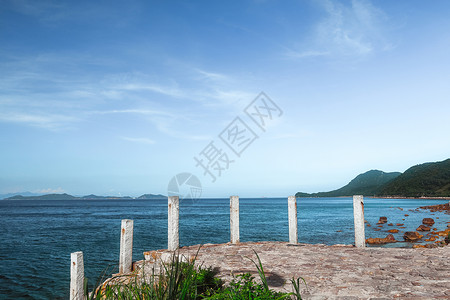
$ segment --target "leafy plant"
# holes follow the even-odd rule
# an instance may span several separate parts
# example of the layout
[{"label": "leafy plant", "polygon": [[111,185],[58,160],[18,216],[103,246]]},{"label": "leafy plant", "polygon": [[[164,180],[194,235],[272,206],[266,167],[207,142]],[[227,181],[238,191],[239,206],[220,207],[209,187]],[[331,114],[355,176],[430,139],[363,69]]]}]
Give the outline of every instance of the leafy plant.
[{"label": "leafy plant", "polygon": [[91,293],[88,293],[87,284],[85,286],[86,295],[88,300],[112,299],[123,300],[139,299],[178,300],[191,300],[210,299],[214,300],[229,299],[243,300],[258,299],[264,300],[269,299],[301,299],[300,290],[300,278],[296,280],[292,279],[291,282],[294,288],[294,293],[289,293],[277,292],[270,289],[267,280],[260,258],[256,252],[257,262],[250,259],[255,265],[257,269],[261,283],[256,282],[254,277],[249,273],[238,275],[225,287],[222,280],[216,277],[217,273],[210,268],[204,268],[195,266],[196,255],[194,259],[189,262],[183,262],[175,251],[169,263],[163,263],[158,273],[153,266],[151,274],[135,274],[118,276],[101,283],[104,280],[98,280],[96,287]]}]

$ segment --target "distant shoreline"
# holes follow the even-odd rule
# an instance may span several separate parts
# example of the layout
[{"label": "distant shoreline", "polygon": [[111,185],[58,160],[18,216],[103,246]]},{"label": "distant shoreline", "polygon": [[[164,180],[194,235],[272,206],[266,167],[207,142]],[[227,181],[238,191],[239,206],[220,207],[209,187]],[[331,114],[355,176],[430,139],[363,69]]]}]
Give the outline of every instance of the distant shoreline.
[{"label": "distant shoreline", "polygon": [[[11,201],[30,200],[37,201],[60,200],[91,200],[123,200],[127,201],[138,200],[167,200],[167,196],[160,195],[156,195],[145,197],[135,197],[125,196],[121,197],[109,196],[96,196],[92,197],[88,196],[79,197],[68,195],[64,196],[60,198],[61,195],[49,194],[51,195],[33,196],[15,196],[7,198],[0,199],[0,201],[7,200]],[[450,200],[450,197],[414,197],[392,196],[363,196],[364,198],[375,199],[402,199],[425,200]],[[312,196],[300,197],[295,197],[298,198],[316,199],[339,198],[350,198],[354,196],[352,195],[350,196],[340,196],[316,197]],[[227,199],[227,196],[222,198],[204,198],[192,199],[188,198],[185,200],[197,200],[201,201],[207,199]],[[267,199],[267,197],[239,197],[242,199]],[[271,198],[287,198],[285,197],[268,197]]]},{"label": "distant shoreline", "polygon": [[428,200],[450,200],[450,197],[410,197],[392,196],[375,197],[373,196],[365,196],[368,198],[372,198],[389,199],[414,199],[421,200],[419,199]]},{"label": "distant shoreline", "polygon": [[[364,198],[379,199],[413,199],[422,200],[420,199],[427,200],[450,200],[450,197],[413,197],[395,196],[363,196]],[[295,197],[298,198],[318,198],[316,199],[325,198],[349,198],[353,197],[353,195],[351,196],[337,196],[317,197],[312,196],[300,197]]]}]

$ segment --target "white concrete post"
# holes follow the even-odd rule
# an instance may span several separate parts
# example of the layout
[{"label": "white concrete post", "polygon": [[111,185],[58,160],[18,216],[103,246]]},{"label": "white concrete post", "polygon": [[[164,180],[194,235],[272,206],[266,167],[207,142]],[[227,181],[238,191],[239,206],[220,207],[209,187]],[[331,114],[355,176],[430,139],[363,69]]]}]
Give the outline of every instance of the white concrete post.
[{"label": "white concrete post", "polygon": [[132,271],[132,260],[133,238],[133,220],[125,219],[121,221],[121,232],[120,245],[119,268],[119,273],[127,273]]},{"label": "white concrete post", "polygon": [[84,300],[84,269],[83,252],[75,252],[71,254],[71,270],[70,291],[70,300]]},{"label": "white concrete post", "polygon": [[176,251],[179,247],[179,196],[169,196],[168,199],[168,251]]},{"label": "white concrete post", "polygon": [[363,196],[359,195],[354,195],[353,198],[354,221],[355,241],[355,246],[358,247],[365,247],[365,238],[364,217],[364,207]]},{"label": "white concrete post", "polygon": [[231,196],[230,199],[230,233],[231,243],[236,244],[237,242],[238,244],[240,239],[239,234],[239,197],[237,196]]},{"label": "white concrete post", "polygon": [[297,201],[295,196],[289,196],[288,199],[288,209],[289,229],[289,243],[292,244],[297,244],[298,242],[298,235],[297,214]]}]

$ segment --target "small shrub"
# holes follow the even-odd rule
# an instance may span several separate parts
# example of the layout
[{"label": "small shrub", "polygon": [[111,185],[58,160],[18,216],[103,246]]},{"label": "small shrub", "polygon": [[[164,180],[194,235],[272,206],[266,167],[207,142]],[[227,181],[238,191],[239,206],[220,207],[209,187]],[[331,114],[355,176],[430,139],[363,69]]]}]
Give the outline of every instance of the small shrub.
[{"label": "small shrub", "polygon": [[206,299],[217,300],[228,299],[243,300],[258,299],[262,300],[275,299],[301,299],[300,290],[300,279],[306,284],[303,278],[296,279],[292,278],[291,283],[295,292],[289,293],[277,292],[269,288],[263,267],[260,259],[256,251],[257,262],[250,259],[255,265],[257,269],[261,283],[256,282],[255,278],[249,273],[238,275],[231,281],[229,285],[224,286],[222,280],[216,277],[217,273],[210,268],[195,267],[195,259],[189,263],[181,262],[178,255],[175,252],[170,263],[163,263],[159,274],[155,274],[155,269],[153,268],[152,273],[145,276],[127,275],[116,277],[101,284],[101,280],[97,283],[97,287],[90,293],[87,292],[87,284],[85,287],[86,294],[89,294],[88,300],[112,299],[123,300],[142,299],[149,300],[153,299],[158,300],[195,300]]}]

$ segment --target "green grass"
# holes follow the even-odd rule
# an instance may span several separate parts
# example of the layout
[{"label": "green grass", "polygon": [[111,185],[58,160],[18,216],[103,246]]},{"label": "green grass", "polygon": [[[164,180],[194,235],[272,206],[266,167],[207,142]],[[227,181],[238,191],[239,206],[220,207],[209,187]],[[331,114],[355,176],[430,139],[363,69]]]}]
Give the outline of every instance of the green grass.
[{"label": "green grass", "polygon": [[160,271],[155,273],[155,268],[152,269],[152,274],[139,274],[146,276],[127,275],[115,277],[106,284],[97,283],[93,291],[89,293],[86,284],[85,292],[89,300],[111,299],[124,300],[139,299],[176,300],[211,299],[215,300],[228,299],[244,300],[251,299],[301,299],[300,290],[301,281],[306,284],[303,278],[291,279],[291,283],[294,291],[290,293],[277,292],[269,288],[261,260],[256,252],[257,261],[250,259],[256,267],[259,275],[260,282],[256,281],[255,277],[248,273],[238,275],[227,285],[220,279],[216,277],[216,273],[211,268],[195,267],[195,259],[188,263],[181,261],[177,253],[174,254],[170,263],[163,263]]}]

